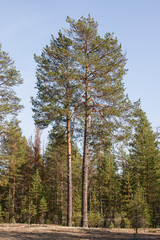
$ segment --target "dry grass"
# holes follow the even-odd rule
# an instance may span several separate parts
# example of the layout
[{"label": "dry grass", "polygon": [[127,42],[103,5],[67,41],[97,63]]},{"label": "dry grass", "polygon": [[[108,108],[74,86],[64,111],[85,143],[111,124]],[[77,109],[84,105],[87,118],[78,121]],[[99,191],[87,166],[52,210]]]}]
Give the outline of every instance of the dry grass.
[{"label": "dry grass", "polygon": [[71,228],[52,225],[31,225],[31,226],[24,224],[1,224],[0,227],[0,240],[33,240],[31,239],[38,240],[80,240],[78,239],[85,240],[98,240],[98,239],[102,240],[123,239],[137,239],[137,240],[141,239],[146,240],[150,239],[154,239],[154,240],[158,239],[160,240],[160,229],[140,229],[139,232],[138,236],[135,235],[134,230],[130,229],[102,229],[90,228],[86,229],[82,228],[77,228],[73,227]]}]

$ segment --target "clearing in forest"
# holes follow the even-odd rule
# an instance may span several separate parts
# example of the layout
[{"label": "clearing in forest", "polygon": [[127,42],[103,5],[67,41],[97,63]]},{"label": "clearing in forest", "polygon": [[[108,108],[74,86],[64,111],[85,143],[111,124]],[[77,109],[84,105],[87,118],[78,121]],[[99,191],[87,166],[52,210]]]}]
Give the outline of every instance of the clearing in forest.
[{"label": "clearing in forest", "polygon": [[83,229],[85,228],[81,228],[69,227],[71,228],[52,225],[36,225],[14,224],[2,224],[4,225],[0,225],[0,240],[43,240],[80,240],[103,240],[120,239],[118,240],[125,239],[135,239],[140,240],[138,239],[145,240],[151,239],[155,240],[158,239],[160,240],[160,229],[140,229],[139,232],[138,236],[135,235],[134,230],[130,229],[101,229],[89,228]]}]

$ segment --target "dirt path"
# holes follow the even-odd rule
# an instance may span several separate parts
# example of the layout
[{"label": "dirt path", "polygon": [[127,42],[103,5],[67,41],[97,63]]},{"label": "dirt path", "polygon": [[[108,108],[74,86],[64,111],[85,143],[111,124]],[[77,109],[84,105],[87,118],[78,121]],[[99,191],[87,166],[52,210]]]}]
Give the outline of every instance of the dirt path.
[{"label": "dirt path", "polygon": [[[17,224],[19,225],[0,225],[0,240],[99,240],[109,240],[120,239],[118,240],[125,239],[136,239],[135,236],[134,231],[130,229],[91,229],[73,228],[69,228],[50,225],[36,225],[32,226]],[[140,230],[138,236],[137,235],[137,240],[147,240],[151,239],[156,240],[160,239],[160,229],[155,229],[157,230],[151,229],[147,230]]]}]

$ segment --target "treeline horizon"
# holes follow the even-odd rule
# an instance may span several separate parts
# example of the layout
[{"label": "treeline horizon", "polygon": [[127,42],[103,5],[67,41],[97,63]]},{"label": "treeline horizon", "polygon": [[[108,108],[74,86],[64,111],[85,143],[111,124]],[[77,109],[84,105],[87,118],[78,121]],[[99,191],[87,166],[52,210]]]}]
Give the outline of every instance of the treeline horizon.
[{"label": "treeline horizon", "polygon": [[[160,152],[158,144],[158,134],[154,132],[147,118],[146,114],[141,108],[140,101],[132,103],[126,93],[123,78],[127,71],[125,67],[127,59],[118,40],[113,33],[106,33],[104,37],[98,36],[98,25],[89,14],[88,18],[81,17],[78,21],[67,17],[68,29],[58,31],[58,37],[51,36],[50,44],[43,47],[41,56],[33,55],[37,65],[36,72],[36,86],[37,92],[36,97],[31,97],[36,131],[34,138],[27,140],[22,134],[17,116],[22,107],[19,99],[14,91],[14,87],[20,85],[23,81],[8,53],[2,50],[0,45],[0,178],[0,222],[11,223],[50,223],[70,226],[95,227],[120,227],[124,228],[159,227],[160,221]],[[41,130],[50,127],[47,146],[41,151]],[[83,149],[78,147],[81,141]]]}]

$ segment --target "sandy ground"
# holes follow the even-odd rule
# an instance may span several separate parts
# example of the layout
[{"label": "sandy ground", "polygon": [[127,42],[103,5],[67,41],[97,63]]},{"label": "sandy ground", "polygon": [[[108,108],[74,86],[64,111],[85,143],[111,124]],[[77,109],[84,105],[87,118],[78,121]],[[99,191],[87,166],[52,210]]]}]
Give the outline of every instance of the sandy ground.
[{"label": "sandy ground", "polygon": [[160,229],[140,229],[137,238],[135,235],[134,230],[130,229],[95,229],[87,228],[89,229],[76,228],[72,227],[72,228],[63,227],[52,225],[33,225],[29,226],[24,224],[12,224],[8,225],[6,224],[4,225],[0,225],[0,240],[56,240],[93,240],[91,239],[96,240],[101,239],[99,240],[126,239],[137,239],[137,240],[141,239],[145,240],[152,239],[156,240],[158,239],[160,240]]}]

